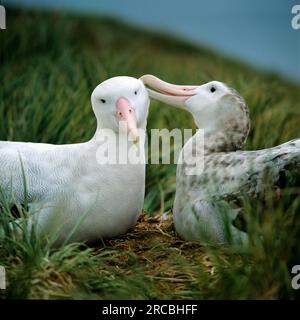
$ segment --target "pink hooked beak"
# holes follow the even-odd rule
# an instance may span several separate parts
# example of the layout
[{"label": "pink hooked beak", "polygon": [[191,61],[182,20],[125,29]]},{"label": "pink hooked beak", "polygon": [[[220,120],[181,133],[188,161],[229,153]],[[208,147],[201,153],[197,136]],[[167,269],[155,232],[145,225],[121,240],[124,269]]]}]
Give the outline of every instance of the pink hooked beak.
[{"label": "pink hooked beak", "polygon": [[139,141],[139,136],[137,128],[137,123],[136,114],[134,109],[126,98],[122,97],[117,100],[116,104],[117,114],[117,119],[123,128],[128,132],[132,139],[135,144]]},{"label": "pink hooked beak", "polygon": [[184,109],[185,107],[185,101],[196,94],[196,90],[199,86],[194,86],[176,85],[163,81],[156,77],[152,75],[144,75],[139,79],[146,85],[155,90],[148,89],[147,87],[150,97],[176,107]]}]

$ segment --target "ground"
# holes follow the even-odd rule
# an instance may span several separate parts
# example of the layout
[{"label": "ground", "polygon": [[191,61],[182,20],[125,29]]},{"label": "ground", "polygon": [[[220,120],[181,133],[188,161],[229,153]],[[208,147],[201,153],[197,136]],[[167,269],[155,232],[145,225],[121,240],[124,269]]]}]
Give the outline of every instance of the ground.
[{"label": "ground", "polygon": [[[107,18],[81,17],[56,13],[24,12],[8,10],[6,31],[0,33],[1,66],[0,113],[1,119],[0,140],[8,140],[53,143],[72,143],[85,141],[91,137],[95,129],[95,121],[90,104],[90,95],[94,87],[106,78],[118,75],[128,75],[137,77],[150,72],[169,82],[187,84],[200,84],[212,80],[223,81],[236,88],[244,97],[250,108],[252,127],[245,150],[270,147],[300,136],[300,87],[272,74],[267,74],[244,65],[232,59],[168,36],[137,29]],[[251,246],[247,252],[241,252],[229,247],[206,247],[180,239],[174,229],[171,210],[175,188],[175,165],[148,165],[145,210],[134,230],[119,238],[91,245],[77,244],[67,245],[58,249],[52,249],[33,234],[25,235],[20,242],[13,233],[0,241],[0,264],[7,268],[8,290],[0,292],[1,298],[124,299],[258,299],[297,298],[298,292],[291,288],[291,266],[300,263],[300,253],[297,244],[300,235],[299,216],[299,190],[293,190],[293,202],[289,191],[278,205],[268,200],[262,204],[245,201],[245,209],[249,216]],[[154,100],[151,106],[148,128],[194,128],[192,117],[183,111],[177,111]],[[9,215],[6,209],[2,208],[0,224],[5,225]]]}]

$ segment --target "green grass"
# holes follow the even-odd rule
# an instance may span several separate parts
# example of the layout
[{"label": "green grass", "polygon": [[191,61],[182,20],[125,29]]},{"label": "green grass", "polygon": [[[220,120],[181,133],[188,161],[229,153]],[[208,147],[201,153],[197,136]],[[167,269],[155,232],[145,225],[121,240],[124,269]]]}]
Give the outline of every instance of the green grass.
[{"label": "green grass", "polygon": [[[21,12],[8,10],[7,30],[0,33],[1,40],[0,139],[52,143],[72,143],[86,141],[93,135],[96,123],[90,104],[90,95],[94,87],[105,79],[118,75],[127,75],[138,77],[146,73],[151,73],[170,82],[188,84],[200,84],[214,79],[225,82],[236,88],[245,97],[251,111],[252,129],[245,150],[270,147],[300,136],[300,88],[272,74],[264,74],[220,55],[163,35],[139,30],[116,22],[111,19],[67,16],[54,13]],[[6,238],[0,241],[0,265],[7,267],[8,289],[0,292],[2,298],[126,299],[194,299],[256,299],[297,298],[297,292],[291,289],[291,266],[300,263],[299,240],[299,196],[292,201],[289,194],[285,195],[279,205],[274,206],[272,201],[262,204],[245,202],[245,209],[249,214],[251,244],[248,253],[240,253],[230,248],[206,247],[183,241],[176,234],[171,220],[162,222],[159,214],[171,209],[175,188],[175,165],[148,165],[145,208],[148,214],[143,215],[133,231],[123,237],[90,247],[80,244],[67,245],[59,249],[52,249],[33,234],[23,234],[22,241],[17,239],[14,232],[6,230]],[[153,100],[147,128],[193,128],[192,118],[185,112],[173,109]],[[1,223],[4,227],[12,220],[9,210],[3,206],[1,214]],[[259,212],[264,212],[263,219],[257,218]],[[5,199],[1,195],[1,202],[5,204]]]}]

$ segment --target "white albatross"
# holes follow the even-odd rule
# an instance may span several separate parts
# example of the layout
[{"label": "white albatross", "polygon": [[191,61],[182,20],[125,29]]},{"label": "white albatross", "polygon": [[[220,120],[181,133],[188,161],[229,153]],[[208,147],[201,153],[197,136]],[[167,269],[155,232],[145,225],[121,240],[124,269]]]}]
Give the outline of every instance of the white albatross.
[{"label": "white albatross", "polygon": [[[198,128],[204,129],[204,169],[201,175],[187,175],[186,168],[191,168],[190,164],[193,160],[190,149],[182,164],[177,164],[176,193],[173,210],[175,227],[180,236],[187,240],[199,240],[202,244],[247,243],[247,233],[236,227],[234,222],[240,210],[240,200],[246,195],[253,199],[258,199],[267,191],[273,190],[277,192],[288,185],[300,187],[300,139],[296,139],[272,148],[254,151],[240,151],[246,140],[250,127],[249,111],[244,99],[233,89],[223,83],[215,81],[199,86],[179,86],[167,83],[151,75],[146,75],[141,78],[145,84],[156,90],[147,89],[151,97],[170,105],[186,110],[191,113]],[[192,144],[193,148],[200,132],[197,132],[185,145],[182,151]]]},{"label": "white albatross", "polygon": [[[59,145],[0,141],[0,189],[8,196],[20,203],[24,203],[24,185],[23,180],[25,176],[29,206],[32,217],[29,221],[29,228],[34,224],[39,235],[51,236],[56,235],[55,245],[61,244],[76,229],[69,241],[93,241],[104,238],[114,237],[124,233],[134,226],[143,207],[145,186],[144,132],[146,128],[149,104],[149,97],[142,81],[131,77],[119,76],[104,81],[95,88],[91,96],[92,107],[97,119],[97,129],[93,138],[86,143]],[[140,161],[136,164],[130,163],[102,164],[101,154],[106,154],[104,148],[114,150],[114,145],[110,145],[110,140],[103,136],[103,129],[110,129],[116,141],[128,141],[128,145],[125,150],[120,147],[120,153],[124,152],[126,158],[128,149],[134,147],[140,152]],[[122,120],[123,125],[119,131],[119,124]]]}]

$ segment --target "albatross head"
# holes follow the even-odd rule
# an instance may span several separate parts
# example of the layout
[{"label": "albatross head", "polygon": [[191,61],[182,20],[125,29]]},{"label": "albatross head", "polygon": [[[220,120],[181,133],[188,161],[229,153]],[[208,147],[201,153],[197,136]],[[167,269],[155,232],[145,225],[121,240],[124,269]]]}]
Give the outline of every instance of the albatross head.
[{"label": "albatross head", "polygon": [[147,119],[149,104],[149,95],[142,81],[133,77],[119,76],[107,80],[98,85],[94,90],[91,97],[92,106],[98,122],[98,128],[112,129],[117,134],[120,130],[128,132],[134,142],[138,142],[139,138],[138,129],[145,129]]},{"label": "albatross head", "polygon": [[148,89],[149,95],[153,98],[165,103],[190,112],[193,116],[195,122],[198,128],[203,128],[207,136],[221,136],[226,137],[227,149],[237,149],[241,147],[248,136],[250,125],[249,113],[248,108],[244,100],[237,91],[229,87],[222,82],[214,81],[198,86],[188,86],[176,85],[165,82],[151,75],[146,75],[140,78],[146,85],[153,89]]}]

